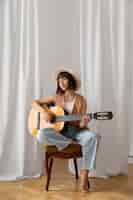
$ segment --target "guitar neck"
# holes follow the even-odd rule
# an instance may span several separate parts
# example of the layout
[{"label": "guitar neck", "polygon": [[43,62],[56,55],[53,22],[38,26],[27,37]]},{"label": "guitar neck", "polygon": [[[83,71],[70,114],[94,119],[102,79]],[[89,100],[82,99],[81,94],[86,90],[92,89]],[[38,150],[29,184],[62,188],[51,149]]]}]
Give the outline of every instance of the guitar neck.
[{"label": "guitar neck", "polygon": [[[56,116],[55,122],[59,122],[62,121],[66,122],[73,121],[80,121],[81,119],[84,115],[85,114],[81,114],[79,115],[68,115],[60,116]],[[87,114],[91,119],[93,117],[93,113],[89,113]]]}]

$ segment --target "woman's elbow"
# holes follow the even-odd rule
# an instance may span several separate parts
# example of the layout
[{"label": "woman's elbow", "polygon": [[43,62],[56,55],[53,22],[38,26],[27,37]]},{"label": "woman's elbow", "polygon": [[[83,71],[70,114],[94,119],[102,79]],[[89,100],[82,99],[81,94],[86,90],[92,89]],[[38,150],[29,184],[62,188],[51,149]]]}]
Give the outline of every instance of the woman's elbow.
[{"label": "woman's elbow", "polygon": [[33,107],[39,102],[37,100],[33,100],[31,103],[31,107]]}]

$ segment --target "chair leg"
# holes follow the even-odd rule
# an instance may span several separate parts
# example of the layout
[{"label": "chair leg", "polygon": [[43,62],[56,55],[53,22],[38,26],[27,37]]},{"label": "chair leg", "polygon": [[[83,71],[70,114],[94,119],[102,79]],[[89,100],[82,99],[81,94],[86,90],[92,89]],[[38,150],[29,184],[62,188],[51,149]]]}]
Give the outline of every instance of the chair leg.
[{"label": "chair leg", "polygon": [[44,166],[45,170],[44,175],[46,172],[46,176],[48,173],[48,156],[46,152],[45,155],[45,164],[44,162],[45,168]]},{"label": "chair leg", "polygon": [[90,189],[90,183],[88,179],[88,189]]},{"label": "chair leg", "polygon": [[49,163],[47,176],[46,187],[45,189],[48,191],[49,186],[50,182],[51,174],[53,162],[53,158],[50,158],[50,163]]},{"label": "chair leg", "polygon": [[78,159],[74,158],[73,159],[75,170],[75,176],[77,180],[79,178],[78,173],[77,160]]}]

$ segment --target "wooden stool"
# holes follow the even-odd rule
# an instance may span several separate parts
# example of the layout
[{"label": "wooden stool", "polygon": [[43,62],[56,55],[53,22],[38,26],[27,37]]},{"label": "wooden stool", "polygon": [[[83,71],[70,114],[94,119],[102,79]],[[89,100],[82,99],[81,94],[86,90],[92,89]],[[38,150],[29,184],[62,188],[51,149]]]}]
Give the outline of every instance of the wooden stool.
[{"label": "wooden stool", "polygon": [[79,176],[78,173],[77,158],[83,157],[82,156],[81,145],[79,144],[71,144],[69,145],[64,149],[60,151],[59,152],[57,148],[55,147],[57,146],[53,146],[49,145],[45,146],[45,163],[46,179],[46,183],[45,188],[47,192],[49,188],[50,180],[51,176],[52,168],[54,157],[64,159],[73,159],[74,166],[75,170],[75,177],[77,180]]}]

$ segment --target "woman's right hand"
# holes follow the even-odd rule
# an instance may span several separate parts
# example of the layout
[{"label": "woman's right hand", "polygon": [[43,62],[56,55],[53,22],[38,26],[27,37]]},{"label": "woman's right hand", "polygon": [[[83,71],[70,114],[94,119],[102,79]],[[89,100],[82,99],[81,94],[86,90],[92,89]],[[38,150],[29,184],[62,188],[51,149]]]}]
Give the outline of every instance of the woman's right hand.
[{"label": "woman's right hand", "polygon": [[53,122],[55,118],[55,115],[51,112],[45,112],[47,111],[43,112],[43,119],[48,122]]}]

